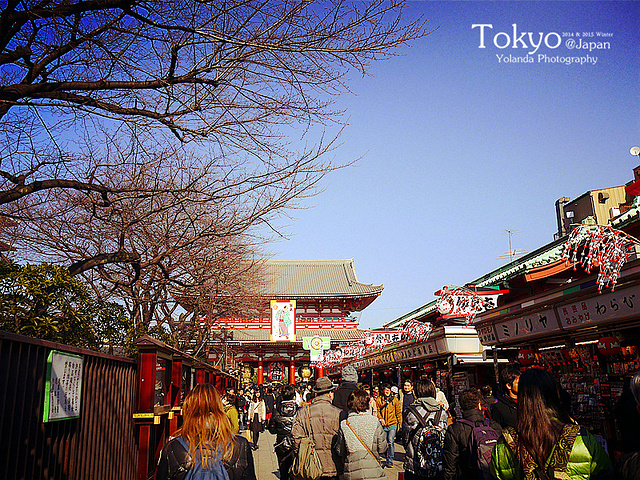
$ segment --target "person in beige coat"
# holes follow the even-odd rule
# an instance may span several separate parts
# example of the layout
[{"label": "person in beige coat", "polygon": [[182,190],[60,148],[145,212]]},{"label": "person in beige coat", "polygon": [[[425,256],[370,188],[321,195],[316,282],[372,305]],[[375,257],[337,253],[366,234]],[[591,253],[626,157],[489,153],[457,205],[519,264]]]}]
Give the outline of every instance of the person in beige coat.
[{"label": "person in beige coat", "polygon": [[310,406],[300,408],[295,418],[291,433],[294,439],[295,449],[299,448],[301,439],[309,434],[312,438],[322,466],[323,473],[319,480],[331,480],[336,479],[339,473],[338,466],[341,462],[332,450],[332,446],[337,437],[340,426],[340,409],[332,405],[333,393],[336,387],[328,377],[319,377],[312,392],[316,395]]}]

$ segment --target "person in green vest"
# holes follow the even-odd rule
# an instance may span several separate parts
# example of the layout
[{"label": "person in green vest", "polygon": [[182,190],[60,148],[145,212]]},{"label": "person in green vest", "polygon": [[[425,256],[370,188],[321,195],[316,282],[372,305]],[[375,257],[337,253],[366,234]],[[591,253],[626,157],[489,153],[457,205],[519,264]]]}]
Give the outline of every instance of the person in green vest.
[{"label": "person in green vest", "polygon": [[530,368],[519,376],[517,416],[515,427],[506,427],[492,453],[491,466],[491,475],[499,480],[525,480],[562,478],[566,480],[607,479],[613,478],[613,470],[609,457],[600,444],[585,428],[576,424],[562,406],[559,396],[558,383],[552,374],[539,368]]}]

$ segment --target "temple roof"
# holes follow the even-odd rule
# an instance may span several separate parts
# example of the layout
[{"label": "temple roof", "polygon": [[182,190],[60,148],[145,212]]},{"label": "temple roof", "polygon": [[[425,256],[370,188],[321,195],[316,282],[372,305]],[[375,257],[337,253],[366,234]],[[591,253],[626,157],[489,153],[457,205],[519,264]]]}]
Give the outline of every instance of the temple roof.
[{"label": "temple roof", "polygon": [[[349,329],[343,328],[312,329],[298,328],[296,332],[296,343],[302,343],[304,337],[323,336],[331,337],[331,341],[358,341],[363,339],[364,334],[363,330],[353,328]],[[258,342],[269,342],[273,345],[277,343],[284,345],[288,342],[278,342],[274,343],[270,341],[271,337],[269,328],[261,329],[238,329],[233,331],[233,341],[245,343]]]},{"label": "temple roof", "polygon": [[357,278],[353,259],[346,260],[303,260],[299,261],[281,260],[270,260],[265,262],[265,278],[264,295],[271,297],[325,298],[364,297],[376,296],[381,293],[384,287],[360,283]]}]

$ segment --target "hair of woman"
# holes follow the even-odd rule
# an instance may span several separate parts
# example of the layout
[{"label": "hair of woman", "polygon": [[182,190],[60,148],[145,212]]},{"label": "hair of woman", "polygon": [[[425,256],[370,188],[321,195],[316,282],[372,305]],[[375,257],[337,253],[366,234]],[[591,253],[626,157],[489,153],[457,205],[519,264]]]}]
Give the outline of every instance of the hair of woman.
[{"label": "hair of woman", "polygon": [[434,383],[429,379],[421,379],[416,382],[414,389],[417,398],[425,398],[430,397],[435,398],[437,391]]},{"label": "hair of woman", "polygon": [[557,381],[552,374],[539,368],[530,368],[522,373],[519,378],[516,429],[518,436],[518,442],[516,456],[521,462],[525,458],[523,449],[527,450],[536,461],[538,465],[544,465],[560,435],[564,424],[572,423],[570,416],[564,409],[560,399]]},{"label": "hair of woman", "polygon": [[347,406],[349,410],[359,413],[360,412],[364,412],[369,409],[370,397],[368,393],[364,390],[359,389],[351,392],[348,398],[347,402]]},{"label": "hair of woman", "polygon": [[233,436],[231,424],[227,415],[225,414],[220,396],[212,384],[202,384],[197,386],[187,394],[182,407],[183,423],[180,429],[176,432],[176,436],[182,435],[188,440],[190,457],[195,458],[197,448],[200,454],[202,463],[205,468],[209,468],[209,461],[223,458],[230,459],[233,452]]}]

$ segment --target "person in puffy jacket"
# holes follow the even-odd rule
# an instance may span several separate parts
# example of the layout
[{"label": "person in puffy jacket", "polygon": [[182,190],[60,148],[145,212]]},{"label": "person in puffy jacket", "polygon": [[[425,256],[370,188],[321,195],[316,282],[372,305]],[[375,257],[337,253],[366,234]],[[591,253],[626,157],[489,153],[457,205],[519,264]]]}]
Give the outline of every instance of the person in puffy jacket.
[{"label": "person in puffy jacket", "polygon": [[342,411],[338,408],[332,405],[333,393],[336,388],[328,377],[319,377],[312,392],[316,395],[312,401],[311,405],[300,408],[295,418],[292,430],[296,452],[298,451],[302,438],[310,436],[313,441],[322,466],[323,473],[321,479],[332,479],[337,477],[341,465],[332,450],[332,446],[338,435],[340,424],[340,415]]},{"label": "person in puffy jacket", "polygon": [[248,441],[243,437],[231,434],[231,424],[223,409],[221,400],[214,386],[210,384],[203,384],[195,387],[187,396],[183,404],[183,425],[176,433],[177,437],[171,438],[162,449],[156,472],[156,480],[184,480],[191,469],[198,464],[210,469],[225,468],[231,480],[256,480],[254,463]]},{"label": "person in puffy jacket", "polygon": [[562,478],[575,480],[590,479],[611,479],[613,474],[610,459],[598,441],[585,429],[574,423],[567,412],[563,409],[559,396],[558,384],[552,374],[539,368],[530,368],[522,373],[519,379],[518,392],[518,408],[515,428],[511,427],[505,428],[492,454],[491,475],[500,480],[533,480],[539,478]]},{"label": "person in puffy jacket", "polygon": [[[417,412],[426,422],[430,420],[442,433],[443,437],[447,427],[447,414],[444,408],[435,398],[437,393],[435,384],[430,379],[421,379],[416,382],[414,389],[417,400],[406,410],[402,428],[402,437],[405,445],[404,474],[404,480],[415,480],[423,478],[415,472],[416,450],[418,438],[417,434],[422,425],[415,413]],[[441,476],[440,471],[434,478]],[[439,416],[439,421],[435,421]]]},{"label": "person in puffy jacket", "polygon": [[348,417],[341,421],[338,439],[335,445],[337,455],[344,460],[344,473],[341,480],[386,480],[387,476],[382,467],[381,461],[388,447],[385,433],[378,419],[369,413],[369,395],[363,390],[355,390],[349,396],[347,404],[349,410]]},{"label": "person in puffy jacket", "polygon": [[280,476],[280,480],[289,480],[289,471],[294,459],[294,450],[295,452],[293,437],[291,433],[294,421],[298,408],[295,398],[295,387],[292,385],[287,385],[284,389],[281,402],[279,403],[270,420],[268,426],[269,432],[276,435],[274,448],[278,461]]}]

